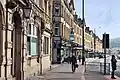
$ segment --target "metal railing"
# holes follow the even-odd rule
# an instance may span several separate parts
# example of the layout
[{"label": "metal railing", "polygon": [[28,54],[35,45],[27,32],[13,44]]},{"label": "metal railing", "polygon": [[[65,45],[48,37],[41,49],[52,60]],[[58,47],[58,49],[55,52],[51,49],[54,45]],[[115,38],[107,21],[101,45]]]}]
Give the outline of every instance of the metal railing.
[{"label": "metal railing", "polygon": [[[98,62],[90,62],[85,64],[87,65],[84,67],[86,67],[86,71],[90,71],[99,72],[103,74],[104,74],[104,63]],[[106,63],[106,74],[110,74],[110,63]]]},{"label": "metal railing", "polygon": [[[110,74],[110,63],[106,63],[106,74]],[[100,63],[100,71],[103,75],[104,73],[104,63]]]}]

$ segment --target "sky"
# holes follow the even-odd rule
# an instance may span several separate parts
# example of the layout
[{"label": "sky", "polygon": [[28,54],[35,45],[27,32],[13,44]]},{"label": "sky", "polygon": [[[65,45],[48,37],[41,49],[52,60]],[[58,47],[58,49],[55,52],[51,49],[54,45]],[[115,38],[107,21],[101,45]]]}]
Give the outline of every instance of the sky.
[{"label": "sky", "polygon": [[[109,34],[110,34],[110,39],[113,38],[120,37],[120,8],[119,10],[120,6],[120,0],[85,0],[85,18],[87,26],[88,28],[89,26],[91,30],[94,30],[94,28],[96,33],[102,40],[102,34],[105,32]],[[75,6],[77,14],[81,17],[82,17],[81,14],[82,16],[81,12],[82,14],[81,5],[82,7],[81,2],[83,0],[74,0],[75,2]]]}]

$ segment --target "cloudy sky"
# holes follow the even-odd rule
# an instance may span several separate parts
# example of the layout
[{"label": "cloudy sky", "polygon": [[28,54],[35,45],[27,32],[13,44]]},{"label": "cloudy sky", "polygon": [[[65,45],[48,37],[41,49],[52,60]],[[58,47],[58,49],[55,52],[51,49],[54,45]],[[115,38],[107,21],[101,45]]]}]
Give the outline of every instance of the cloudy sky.
[{"label": "cloudy sky", "polygon": [[[95,29],[97,35],[101,38],[102,38],[102,34],[105,32],[110,34],[110,38],[112,38],[119,37],[120,35],[120,8],[119,10],[120,6],[120,0],[85,0],[85,17],[87,25],[88,26],[93,30]],[[75,5],[76,11],[81,17],[81,0],[75,0]]]}]

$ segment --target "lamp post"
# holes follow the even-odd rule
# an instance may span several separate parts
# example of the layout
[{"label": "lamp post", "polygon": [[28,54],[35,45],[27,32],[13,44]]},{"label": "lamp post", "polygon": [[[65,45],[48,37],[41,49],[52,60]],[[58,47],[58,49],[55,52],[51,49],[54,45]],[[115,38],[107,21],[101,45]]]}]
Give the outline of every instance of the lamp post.
[{"label": "lamp post", "polygon": [[73,53],[73,47],[74,35],[74,31],[72,27],[71,29],[70,36],[71,47],[72,55]]},{"label": "lamp post", "polygon": [[103,34],[104,38],[103,36],[104,44],[103,42],[104,46],[104,75],[106,75],[106,33]]},{"label": "lamp post", "polygon": [[85,58],[84,51],[84,28],[85,24],[84,13],[84,0],[82,0],[82,65],[84,65]]},{"label": "lamp post", "polygon": [[[95,58],[96,46],[96,29],[94,27],[94,56]],[[97,27],[100,28],[102,27]]]}]

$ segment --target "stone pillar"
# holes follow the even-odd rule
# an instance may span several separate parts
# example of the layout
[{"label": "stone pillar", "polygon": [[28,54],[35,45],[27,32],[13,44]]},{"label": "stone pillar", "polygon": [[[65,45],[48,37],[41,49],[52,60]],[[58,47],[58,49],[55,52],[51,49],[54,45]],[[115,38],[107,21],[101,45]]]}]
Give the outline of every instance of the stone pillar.
[{"label": "stone pillar", "polygon": [[15,76],[15,80],[21,80],[21,71],[22,67],[21,69],[22,58],[21,60],[22,56],[21,58],[22,54],[21,56],[22,52],[22,22],[21,17],[18,11],[15,11],[13,14],[13,18],[15,30],[15,40],[14,44],[15,42],[14,50],[15,48],[14,57],[14,62],[15,66],[14,64]]},{"label": "stone pillar", "polygon": [[21,43],[22,33],[22,29],[18,28],[16,29],[15,30],[15,70],[16,80],[21,80],[21,57],[22,47],[22,43],[21,45],[22,41]]},{"label": "stone pillar", "polygon": [[2,21],[1,16],[0,14],[0,78],[1,76],[1,67],[3,59],[3,55],[2,57],[3,53],[3,29],[2,31],[3,28],[2,23],[1,19]]}]

